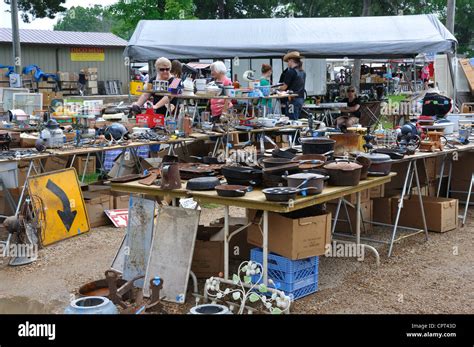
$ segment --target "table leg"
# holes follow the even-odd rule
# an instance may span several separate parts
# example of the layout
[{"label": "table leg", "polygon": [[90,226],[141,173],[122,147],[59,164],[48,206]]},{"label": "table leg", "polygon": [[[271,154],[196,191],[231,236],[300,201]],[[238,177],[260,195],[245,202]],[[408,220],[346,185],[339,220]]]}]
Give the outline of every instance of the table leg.
[{"label": "table leg", "polygon": [[339,214],[342,202],[342,198],[339,198],[338,200],[338,204],[336,210],[336,212],[334,216],[334,221],[332,227],[332,234],[336,233],[335,232],[335,228],[336,228],[337,221]]},{"label": "table leg", "polygon": [[215,157],[217,153],[217,151],[221,141],[221,137],[218,137],[216,140],[216,141],[212,154],[213,157]]},{"label": "table leg", "polygon": [[[19,213],[22,203],[23,198],[25,194],[26,190],[28,186],[28,180],[26,180],[21,192],[16,209],[14,217],[18,217]],[[31,171],[33,167],[34,166],[33,161],[30,161],[26,177],[30,177]]]},{"label": "table leg", "polygon": [[229,206],[224,206],[224,277],[226,280],[229,279],[229,241],[230,243],[229,236]]},{"label": "table leg", "polygon": [[474,173],[471,178],[470,186],[469,187],[468,194],[466,198],[466,202],[464,214],[462,220],[462,227],[464,227],[467,217],[468,208],[469,208],[471,194],[474,183]]},{"label": "table leg", "polygon": [[421,192],[421,188],[419,180],[418,172],[417,167],[417,163],[415,159],[414,164],[414,171],[416,182],[418,195],[422,217],[424,228],[426,240],[428,240],[428,233],[426,220],[423,203]]},{"label": "table leg", "polygon": [[361,225],[361,211],[360,207],[361,203],[361,194],[362,193],[358,192],[356,194],[356,242],[359,247],[360,243]]},{"label": "table leg", "polygon": [[442,162],[442,164],[440,170],[439,177],[439,181],[437,191],[437,195],[435,196],[439,197],[440,193],[443,176],[445,167],[445,163],[447,158],[447,155],[444,155]]},{"label": "table leg", "polygon": [[100,169],[99,167],[101,178],[105,171],[106,171],[104,166],[103,159],[104,158],[102,158],[105,152],[105,151],[97,154],[97,156],[99,163]]},{"label": "table leg", "polygon": [[125,157],[126,149],[123,149],[121,154],[120,157],[121,157],[118,170],[117,171],[117,177],[120,177],[120,174],[123,167],[124,161]]},{"label": "table leg", "polygon": [[400,216],[401,210],[403,207],[403,201],[408,184],[408,180],[411,175],[412,165],[412,161],[409,161],[407,171],[405,178],[404,185],[402,189],[402,193],[398,205],[397,212],[393,229],[388,255],[388,257],[390,257],[392,252],[394,242]]},{"label": "table leg", "polygon": [[69,167],[72,168],[75,160],[76,158],[76,154],[74,154]]},{"label": "table leg", "polygon": [[262,263],[263,269],[263,281],[266,286],[268,285],[268,211],[263,211],[263,265]]},{"label": "table leg", "polygon": [[365,244],[361,244],[361,222],[362,218],[361,217],[362,213],[361,208],[361,192],[357,192],[359,193],[356,193],[356,242],[358,247],[362,246],[372,251],[374,254],[376,258],[376,263],[378,267],[380,264],[380,257],[378,251],[373,247],[369,245]]},{"label": "table leg", "polygon": [[452,168],[453,164],[452,161],[450,161],[449,166],[448,177],[447,188],[447,192],[446,197],[449,197],[450,195],[450,189],[452,174]]},{"label": "table leg", "polygon": [[87,171],[88,164],[90,157],[90,153],[88,153],[86,159],[81,180],[81,183],[84,183],[85,176]]}]

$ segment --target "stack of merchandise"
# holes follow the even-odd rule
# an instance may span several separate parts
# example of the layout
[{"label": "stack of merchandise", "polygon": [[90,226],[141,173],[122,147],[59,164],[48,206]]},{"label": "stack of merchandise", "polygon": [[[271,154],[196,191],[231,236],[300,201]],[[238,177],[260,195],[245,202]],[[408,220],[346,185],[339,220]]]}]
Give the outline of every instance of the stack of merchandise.
[{"label": "stack of merchandise", "polygon": [[89,67],[89,68],[85,69],[87,83],[86,85],[87,91],[87,95],[97,95],[98,93],[98,71],[97,67],[93,68]]}]

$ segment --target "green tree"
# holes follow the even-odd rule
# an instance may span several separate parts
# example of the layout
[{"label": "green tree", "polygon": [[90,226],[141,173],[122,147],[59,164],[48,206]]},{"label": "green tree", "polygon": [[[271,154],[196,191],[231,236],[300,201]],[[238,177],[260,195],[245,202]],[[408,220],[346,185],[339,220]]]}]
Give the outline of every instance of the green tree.
[{"label": "green tree", "polygon": [[18,8],[20,12],[21,19],[25,22],[30,22],[36,18],[55,18],[56,14],[60,12],[64,12],[66,9],[63,5],[66,0],[18,0]]},{"label": "green tree", "polygon": [[110,32],[115,22],[110,13],[100,5],[90,6],[85,8],[80,6],[72,7],[65,12],[54,27],[54,30],[59,31],[75,31],[98,32]]},{"label": "green tree", "polygon": [[219,1],[211,0],[195,0],[196,9],[195,14],[199,19],[221,19],[244,18],[266,18],[273,17],[276,9],[280,2],[277,0],[217,0]]},{"label": "green tree", "polygon": [[165,6],[164,19],[195,19],[194,14],[195,8],[193,0],[166,0]]},{"label": "green tree", "polygon": [[108,10],[116,21],[112,28],[112,32],[121,37],[127,40],[131,37],[137,25],[140,20],[167,19],[187,19],[194,18],[194,4],[192,0],[137,0],[133,1],[125,0],[120,0],[115,4],[110,6]]}]

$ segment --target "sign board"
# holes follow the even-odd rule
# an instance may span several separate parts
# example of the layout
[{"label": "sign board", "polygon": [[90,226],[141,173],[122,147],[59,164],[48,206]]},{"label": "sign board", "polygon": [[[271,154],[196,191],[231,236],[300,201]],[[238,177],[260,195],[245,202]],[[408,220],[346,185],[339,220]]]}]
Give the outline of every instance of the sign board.
[{"label": "sign board", "polygon": [[71,61],[82,62],[96,62],[105,60],[105,53],[104,48],[94,47],[73,47],[70,49],[71,55]]},{"label": "sign board", "polygon": [[85,207],[84,202],[77,175],[74,167],[69,169],[48,173],[28,178],[28,190],[33,203],[36,210],[43,210],[43,220],[41,224],[42,245],[48,245],[89,231],[90,229],[87,213]]},{"label": "sign board", "polygon": [[117,209],[115,210],[105,210],[106,215],[107,215],[114,225],[114,226],[118,228],[122,228],[127,227],[128,223],[128,209]]}]

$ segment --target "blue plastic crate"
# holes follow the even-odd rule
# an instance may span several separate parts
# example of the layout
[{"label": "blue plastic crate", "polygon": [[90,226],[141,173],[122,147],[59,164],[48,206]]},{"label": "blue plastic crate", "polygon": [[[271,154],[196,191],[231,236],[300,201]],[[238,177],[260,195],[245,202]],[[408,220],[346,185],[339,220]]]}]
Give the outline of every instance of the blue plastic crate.
[{"label": "blue plastic crate", "polygon": [[[275,287],[289,294],[302,290],[307,287],[314,288],[313,292],[317,290],[318,276],[318,269],[319,259],[317,256],[299,260],[291,260],[281,256],[269,252],[268,259],[268,278],[272,279],[275,284]],[[255,248],[251,250],[251,260],[263,264],[263,251],[259,248]],[[258,281],[260,276],[256,275],[251,277],[254,283]]]},{"label": "blue plastic crate", "polygon": [[298,289],[291,293],[285,293],[289,295],[292,300],[296,300],[313,293],[317,292],[318,288],[318,283],[314,283],[314,284],[309,285],[302,288]]}]

